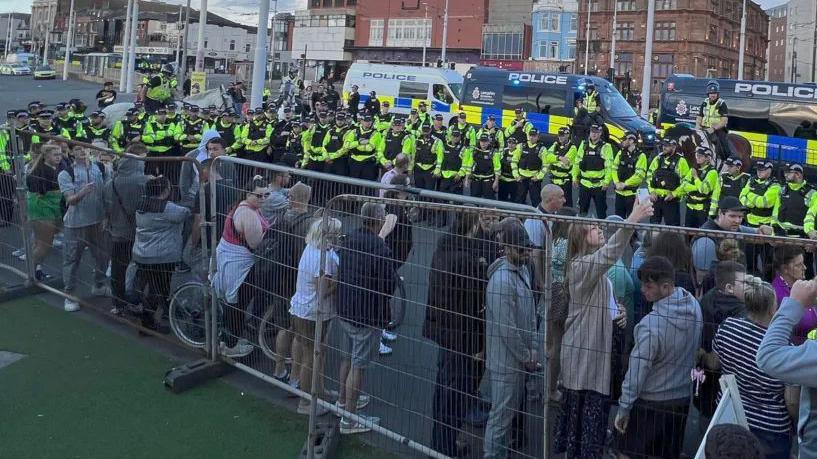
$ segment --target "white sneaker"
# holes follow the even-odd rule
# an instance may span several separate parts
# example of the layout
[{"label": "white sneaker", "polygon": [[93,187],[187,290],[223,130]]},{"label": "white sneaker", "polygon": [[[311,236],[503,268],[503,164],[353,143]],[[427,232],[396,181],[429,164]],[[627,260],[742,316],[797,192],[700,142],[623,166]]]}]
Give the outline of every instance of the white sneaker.
[{"label": "white sneaker", "polygon": [[12,256],[18,258],[24,255],[25,251],[22,249],[18,249],[12,252]]},{"label": "white sneaker", "polygon": [[381,341],[379,344],[379,355],[383,356],[392,354],[393,353],[393,349],[392,348]]},{"label": "white sneaker", "polygon": [[397,340],[397,335],[394,333],[390,331],[384,329],[382,332],[382,340],[386,342],[393,342]]},{"label": "white sneaker", "polygon": [[[298,403],[297,409],[297,413],[303,415],[310,415],[310,402],[303,403],[304,401]],[[316,410],[316,416],[322,416],[326,415],[329,411],[329,409],[319,404]]]},{"label": "white sneaker", "polygon": [[69,299],[65,299],[64,302],[64,310],[67,312],[75,312],[80,310],[80,306],[78,302]]},{"label": "white sneaker", "polygon": [[109,263],[106,272],[106,277],[109,278],[111,277],[111,263]]},{"label": "white sneaker", "polygon": [[358,416],[365,420],[366,423],[358,422],[343,418],[341,419],[340,426],[340,434],[351,434],[367,432],[372,429],[367,424],[379,424],[380,418],[372,416],[367,416],[358,414]]},{"label": "white sneaker", "polygon": [[220,343],[220,352],[223,356],[233,358],[237,358],[246,356],[253,352],[254,348],[249,342],[241,338],[233,347],[227,347],[225,343],[223,342]]},{"label": "white sneaker", "polygon": [[101,285],[103,286],[93,287],[91,290],[91,296],[107,297],[111,296],[111,291],[109,287],[105,285]]},{"label": "white sneaker", "polygon": [[[371,397],[367,394],[360,394],[358,398],[357,404],[357,411],[364,409],[371,401]],[[335,404],[336,408],[343,410],[345,409],[345,403],[341,403],[339,400]],[[339,418],[340,416],[338,413],[337,415]]]}]

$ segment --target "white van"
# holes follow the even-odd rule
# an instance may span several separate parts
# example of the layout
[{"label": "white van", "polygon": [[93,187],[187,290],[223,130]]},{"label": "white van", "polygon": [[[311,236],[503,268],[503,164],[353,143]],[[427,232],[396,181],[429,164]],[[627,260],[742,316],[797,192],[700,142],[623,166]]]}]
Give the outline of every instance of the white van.
[{"label": "white van", "polygon": [[409,114],[411,108],[416,108],[421,101],[425,101],[431,114],[442,113],[447,120],[458,111],[460,94],[464,81],[463,76],[454,70],[431,67],[424,67],[361,63],[354,63],[347,72],[343,88],[343,100],[347,101],[353,85],[357,85],[360,96],[360,110],[369,99],[370,92],[375,90],[377,99],[382,103],[387,100],[391,106],[391,112],[397,114]]}]

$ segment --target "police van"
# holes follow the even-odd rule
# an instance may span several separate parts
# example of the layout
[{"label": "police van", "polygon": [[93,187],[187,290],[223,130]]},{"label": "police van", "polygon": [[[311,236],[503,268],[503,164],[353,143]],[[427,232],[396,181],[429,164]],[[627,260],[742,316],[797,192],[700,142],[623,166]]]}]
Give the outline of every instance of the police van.
[{"label": "police van", "polygon": [[618,142],[628,130],[640,133],[645,145],[652,146],[655,140],[655,128],[639,116],[610,82],[600,77],[566,74],[555,74],[509,71],[488,67],[474,67],[465,76],[461,104],[461,108],[466,114],[466,120],[472,124],[484,124],[491,115],[506,128],[515,117],[515,109],[521,109],[526,112],[527,119],[540,131],[554,135],[562,127],[571,125],[574,114],[575,101],[584,96],[588,82],[594,84],[599,95],[600,110],[608,129],[611,140]]},{"label": "police van", "polygon": [[[731,134],[739,135],[748,141],[751,146],[753,157],[786,162],[797,162],[802,164],[817,165],[817,135],[812,135],[800,128],[803,121],[817,121],[817,85],[774,82],[716,79],[720,86],[720,97],[725,100],[729,112],[727,128]],[[700,106],[706,96],[706,85],[712,79],[702,79],[687,75],[671,75],[665,82],[661,91],[658,122],[665,129],[679,123],[686,123],[694,125],[696,117],[700,114]]]},{"label": "police van", "polygon": [[360,109],[368,101],[370,92],[375,91],[377,99],[380,103],[389,102],[392,113],[406,115],[422,101],[426,103],[430,114],[442,113],[448,118],[458,107],[463,78],[460,74],[453,70],[431,67],[421,67],[363,63],[353,63],[347,72],[343,87],[343,100],[347,101],[353,85],[357,85],[360,96]]}]

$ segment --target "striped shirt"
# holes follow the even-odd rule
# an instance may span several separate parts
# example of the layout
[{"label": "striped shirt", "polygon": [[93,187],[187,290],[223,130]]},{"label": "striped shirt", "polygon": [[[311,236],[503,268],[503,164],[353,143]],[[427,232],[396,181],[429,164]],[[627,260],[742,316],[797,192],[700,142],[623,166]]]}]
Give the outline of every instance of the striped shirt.
[{"label": "striped shirt", "polygon": [[[757,351],[767,329],[741,317],[732,317],[725,320],[720,326],[714,338],[712,348],[719,358],[722,366],[722,373],[735,375],[748,424],[752,428],[778,433],[788,433],[791,426],[784,398],[785,387],[782,382],[769,376],[758,368],[756,362]],[[719,402],[721,394],[717,396]]]}]

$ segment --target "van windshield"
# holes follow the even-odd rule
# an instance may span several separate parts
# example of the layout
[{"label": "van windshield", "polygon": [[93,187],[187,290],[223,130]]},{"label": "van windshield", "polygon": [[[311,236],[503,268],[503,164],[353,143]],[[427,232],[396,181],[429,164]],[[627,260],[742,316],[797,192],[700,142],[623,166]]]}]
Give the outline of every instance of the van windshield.
[{"label": "van windshield", "polygon": [[636,117],[638,116],[634,110],[621,95],[620,93],[613,89],[602,87],[599,91],[601,102],[608,117],[613,118],[621,118]]},{"label": "van windshield", "polygon": [[455,97],[459,100],[463,100],[462,91],[464,85],[461,83],[448,83],[448,85],[454,96]]}]

